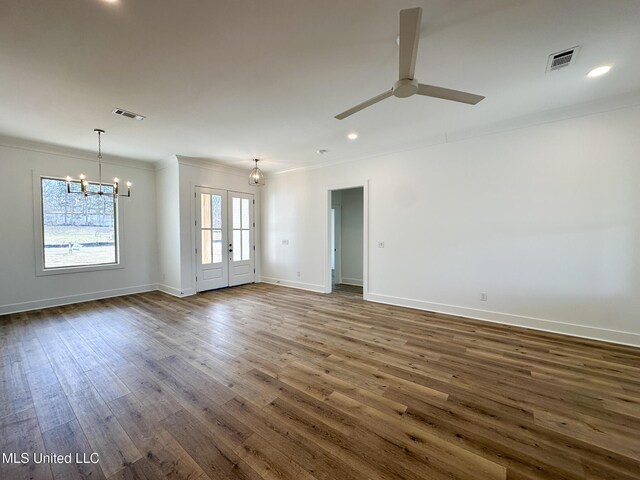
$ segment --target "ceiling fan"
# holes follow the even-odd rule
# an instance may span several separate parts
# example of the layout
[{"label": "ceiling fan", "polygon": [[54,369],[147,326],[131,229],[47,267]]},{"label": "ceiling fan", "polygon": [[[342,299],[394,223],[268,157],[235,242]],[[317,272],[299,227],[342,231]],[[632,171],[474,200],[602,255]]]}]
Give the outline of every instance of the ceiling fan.
[{"label": "ceiling fan", "polygon": [[469,93],[420,83],[414,77],[422,13],[422,7],[400,10],[399,60],[399,79],[392,88],[335,116],[337,120],[342,120],[391,96],[402,98],[410,97],[415,94],[475,105],[486,97]]}]

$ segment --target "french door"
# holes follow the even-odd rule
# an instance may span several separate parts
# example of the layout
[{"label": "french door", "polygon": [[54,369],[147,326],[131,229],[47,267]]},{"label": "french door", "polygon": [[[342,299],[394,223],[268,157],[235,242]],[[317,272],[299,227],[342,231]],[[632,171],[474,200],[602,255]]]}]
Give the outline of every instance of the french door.
[{"label": "french door", "polygon": [[242,193],[200,187],[196,187],[195,195],[196,199],[196,291],[202,291],[255,282],[254,209],[253,195]]}]

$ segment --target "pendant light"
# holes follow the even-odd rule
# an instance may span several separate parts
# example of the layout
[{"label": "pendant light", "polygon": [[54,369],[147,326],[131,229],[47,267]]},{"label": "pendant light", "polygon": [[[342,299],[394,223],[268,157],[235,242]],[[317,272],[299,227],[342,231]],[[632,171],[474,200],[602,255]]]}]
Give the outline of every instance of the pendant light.
[{"label": "pendant light", "polygon": [[254,159],[255,164],[254,168],[250,171],[249,178],[249,185],[256,186],[261,186],[265,185],[265,178],[263,172],[259,169],[257,165],[259,160],[258,159]]},{"label": "pendant light", "polygon": [[[69,176],[66,177],[67,193],[72,194],[82,194],[84,197],[97,195],[102,196],[111,196],[116,200],[120,197],[131,197],[131,182],[126,181],[126,186],[127,190],[126,194],[120,194],[120,181],[117,177],[113,179],[113,183],[109,184],[107,183],[103,184],[102,179],[102,165],[101,142],[101,135],[105,133],[105,131],[101,129],[93,129],[98,135],[98,167],[99,173],[98,182],[91,182],[98,186],[98,190],[89,190],[89,186],[90,182],[86,179],[85,175],[81,174],[78,180],[73,179]],[[71,185],[73,183],[77,183],[80,182],[80,190],[72,190]],[[112,187],[111,192],[106,191],[107,190],[102,188],[108,186]]]}]

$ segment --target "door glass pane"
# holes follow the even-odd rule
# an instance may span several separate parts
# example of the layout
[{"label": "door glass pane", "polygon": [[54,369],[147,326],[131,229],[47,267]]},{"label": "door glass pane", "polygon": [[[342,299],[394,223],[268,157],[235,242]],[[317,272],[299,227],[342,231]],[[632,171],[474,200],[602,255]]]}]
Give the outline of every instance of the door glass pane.
[{"label": "door glass pane", "polygon": [[202,230],[202,239],[201,243],[202,255],[202,264],[212,264],[212,254],[211,245],[212,247],[211,238],[211,230]]},{"label": "door glass pane", "polygon": [[241,220],[240,198],[233,197],[232,202],[232,211],[233,223],[232,228],[237,229],[241,228],[241,223],[240,218]]},{"label": "door glass pane", "polygon": [[250,231],[248,230],[242,230],[242,260],[249,260],[250,258]]},{"label": "door glass pane", "polygon": [[211,195],[212,204],[213,222],[212,228],[218,229],[222,229],[222,197],[219,195]]},{"label": "door glass pane", "polygon": [[249,227],[249,217],[250,219],[249,210],[249,199],[243,198],[242,201],[242,224],[241,228],[244,229],[248,229]]},{"label": "door glass pane", "polygon": [[233,230],[233,261],[239,261],[242,259],[241,250],[241,230]]},{"label": "door glass pane", "polygon": [[212,255],[212,263],[222,263],[222,230],[213,230],[212,243],[213,254]]},{"label": "door glass pane", "polygon": [[[201,194],[200,199],[201,197],[201,228],[211,228],[211,195],[207,194]],[[203,241],[203,247],[205,244]]]}]

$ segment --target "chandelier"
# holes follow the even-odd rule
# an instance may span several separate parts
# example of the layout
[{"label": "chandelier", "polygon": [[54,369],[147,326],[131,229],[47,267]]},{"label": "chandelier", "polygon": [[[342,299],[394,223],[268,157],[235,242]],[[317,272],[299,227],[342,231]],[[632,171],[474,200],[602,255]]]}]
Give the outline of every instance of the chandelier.
[{"label": "chandelier", "polygon": [[265,178],[263,172],[259,169],[257,165],[259,160],[258,159],[254,159],[255,164],[254,168],[250,171],[249,178],[249,185],[256,186],[261,186],[265,185]]},{"label": "chandelier", "polygon": [[[97,189],[89,189],[89,183],[84,174],[79,175],[79,180],[72,179],[70,176],[66,176],[67,193],[72,194],[81,194],[85,196],[91,196],[96,195],[113,197],[116,201],[118,197],[131,197],[131,182],[127,181],[126,186],[127,189],[126,194],[120,194],[120,181],[117,177],[113,179],[113,184],[102,183],[102,165],[101,142],[101,135],[106,132],[101,129],[93,129],[98,135],[98,163],[99,175],[98,182],[90,182],[97,186]],[[71,184],[74,183],[80,183],[80,190],[73,190]],[[107,188],[102,187],[111,187],[111,191]]]}]

